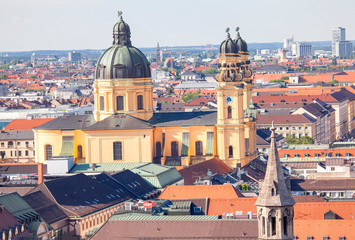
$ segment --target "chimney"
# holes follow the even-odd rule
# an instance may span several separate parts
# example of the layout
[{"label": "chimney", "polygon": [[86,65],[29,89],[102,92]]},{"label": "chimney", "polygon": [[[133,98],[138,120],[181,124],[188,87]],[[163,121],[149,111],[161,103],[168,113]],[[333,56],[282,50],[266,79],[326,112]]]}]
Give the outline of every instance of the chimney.
[{"label": "chimney", "polygon": [[43,183],[43,163],[38,163],[38,185],[42,183]]}]

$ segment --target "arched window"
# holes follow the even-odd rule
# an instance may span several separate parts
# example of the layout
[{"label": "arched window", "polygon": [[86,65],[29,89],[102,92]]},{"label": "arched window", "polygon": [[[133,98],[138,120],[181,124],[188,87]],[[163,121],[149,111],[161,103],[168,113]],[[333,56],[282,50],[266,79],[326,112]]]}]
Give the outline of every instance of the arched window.
[{"label": "arched window", "polygon": [[122,142],[114,142],[113,145],[113,154],[114,160],[122,160]]},{"label": "arched window", "polygon": [[202,141],[196,141],[195,144],[195,152],[196,156],[202,156],[203,154],[203,145]]},{"label": "arched window", "polygon": [[142,77],[142,68],[140,67],[136,67],[135,72],[136,70],[136,74],[135,74],[137,78]]},{"label": "arched window", "polygon": [[77,158],[80,159],[82,158],[82,147],[83,146],[79,145],[77,147]]},{"label": "arched window", "polygon": [[229,158],[233,158],[233,147],[231,146],[229,146]]},{"label": "arched window", "polygon": [[105,103],[104,96],[100,96],[99,99],[99,103],[100,101],[99,106],[100,104],[100,109],[101,111],[105,110],[105,106],[104,105]]},{"label": "arched window", "polygon": [[141,95],[137,95],[137,108],[138,110],[142,110],[143,108],[143,96]]},{"label": "arched window", "polygon": [[104,75],[105,68],[104,67],[100,67],[98,70],[98,78],[100,79],[104,79],[105,77],[105,73]]},{"label": "arched window", "polygon": [[160,142],[156,142],[156,157],[161,157],[161,143]]},{"label": "arched window", "polygon": [[265,235],[265,218],[263,215],[262,220],[262,234]]},{"label": "arched window", "polygon": [[50,145],[45,145],[45,160],[49,160],[52,156],[52,146]]},{"label": "arched window", "polygon": [[271,236],[275,236],[276,234],[276,214],[275,210],[271,210],[273,211],[270,211],[269,216],[268,218],[271,225],[270,228],[270,234]]},{"label": "arched window", "polygon": [[116,99],[116,106],[117,110],[124,110],[124,97],[122,96],[117,96]]},{"label": "arched window", "polygon": [[[288,209],[285,209],[284,213],[283,211],[283,231],[285,236],[288,236],[289,231],[290,233],[289,228],[289,221],[291,216],[289,215],[291,215],[289,210]],[[291,231],[293,230],[291,229],[290,229]]]},{"label": "arched window", "polygon": [[174,141],[172,142],[171,143],[171,156],[176,157],[179,155],[178,142]]},{"label": "arched window", "polygon": [[226,118],[232,118],[232,110],[231,106],[228,106],[227,110],[228,112],[228,117]]}]

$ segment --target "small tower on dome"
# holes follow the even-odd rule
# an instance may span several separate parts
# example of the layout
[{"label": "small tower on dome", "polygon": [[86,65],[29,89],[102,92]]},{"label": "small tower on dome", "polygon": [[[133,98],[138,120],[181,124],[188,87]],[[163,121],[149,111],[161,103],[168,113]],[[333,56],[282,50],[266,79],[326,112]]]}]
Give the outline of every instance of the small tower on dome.
[{"label": "small tower on dome", "polygon": [[275,135],[275,128],[272,123],[272,129],[270,151],[265,177],[261,187],[260,193],[255,205],[257,206],[258,220],[259,240],[267,240],[271,239],[276,240],[289,240],[294,239],[293,232],[293,223],[294,211],[293,207],[295,202],[290,191],[287,187],[284,176],[276,144]]},{"label": "small tower on dome", "polygon": [[131,46],[131,42],[130,40],[131,34],[129,25],[123,20],[122,15],[122,11],[118,11],[118,15],[120,19],[114,26],[113,31],[113,37],[114,39],[113,44],[117,45],[126,46]]}]

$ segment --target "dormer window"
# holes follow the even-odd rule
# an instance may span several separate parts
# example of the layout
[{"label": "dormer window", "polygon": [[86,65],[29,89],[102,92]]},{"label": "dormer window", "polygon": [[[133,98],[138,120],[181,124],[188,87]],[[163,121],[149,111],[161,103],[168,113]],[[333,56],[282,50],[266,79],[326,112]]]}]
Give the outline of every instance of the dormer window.
[{"label": "dormer window", "polygon": [[114,66],[114,72],[115,76],[113,77],[118,78],[124,78],[126,74],[125,73],[125,66],[119,64],[119,65]]},{"label": "dormer window", "polygon": [[99,65],[97,71],[98,69],[97,78],[102,79],[106,78],[105,77],[105,66],[103,65]]},{"label": "dormer window", "polygon": [[142,77],[142,69],[140,68],[136,68],[136,77]]}]

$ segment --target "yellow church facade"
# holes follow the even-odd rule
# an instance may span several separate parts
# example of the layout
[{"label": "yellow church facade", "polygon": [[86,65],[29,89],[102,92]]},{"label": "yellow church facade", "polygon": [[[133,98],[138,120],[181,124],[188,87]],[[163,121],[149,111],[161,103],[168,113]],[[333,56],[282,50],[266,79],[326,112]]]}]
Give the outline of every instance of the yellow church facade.
[{"label": "yellow church facade", "polygon": [[170,112],[166,113],[154,112],[153,103],[153,87],[149,63],[143,53],[132,45],[130,39],[130,28],[123,20],[121,15],[119,22],[114,25],[113,34],[113,45],[104,52],[98,61],[94,86],[94,95],[95,105],[93,115],[75,115],[63,116],[34,129],[36,146],[36,162],[44,162],[55,156],[74,156],[75,162],[86,163],[132,162],[150,162],[173,166],[194,164],[211,158],[217,157],[233,168],[247,163],[256,156],[256,132],[255,123],[257,116],[256,110],[251,102],[252,73],[249,67],[247,44],[240,37],[237,29],[237,39],[232,39],[227,32],[227,38],[220,46],[220,61],[219,66],[220,72],[217,76],[219,86],[217,90],[217,111],[185,112]]}]

